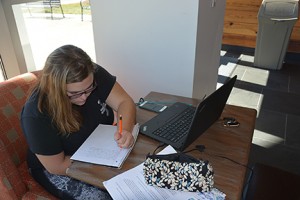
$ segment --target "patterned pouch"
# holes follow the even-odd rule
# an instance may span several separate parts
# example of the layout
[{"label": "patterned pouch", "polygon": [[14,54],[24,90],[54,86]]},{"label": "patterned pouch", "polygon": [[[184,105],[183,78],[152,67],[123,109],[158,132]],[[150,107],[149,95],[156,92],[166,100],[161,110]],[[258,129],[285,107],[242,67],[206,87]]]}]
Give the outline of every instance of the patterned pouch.
[{"label": "patterned pouch", "polygon": [[186,191],[193,192],[206,192],[210,191],[213,187],[214,181],[214,174],[213,169],[211,165],[208,161],[199,160],[192,157],[183,153],[174,153],[176,154],[160,155],[147,155],[146,161],[144,163],[143,171],[145,180],[147,184],[154,186],[176,190]]}]

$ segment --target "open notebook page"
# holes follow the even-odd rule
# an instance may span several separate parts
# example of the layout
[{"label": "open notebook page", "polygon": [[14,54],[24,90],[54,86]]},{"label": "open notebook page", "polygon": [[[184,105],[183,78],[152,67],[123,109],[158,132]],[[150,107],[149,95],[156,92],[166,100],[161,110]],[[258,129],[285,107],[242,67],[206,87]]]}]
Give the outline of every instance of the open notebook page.
[{"label": "open notebook page", "polygon": [[[134,145],[130,148],[120,148],[114,139],[114,135],[117,130],[117,126],[100,124],[87,139],[73,155],[71,158],[73,160],[108,166],[116,167],[120,168],[124,162],[134,146]],[[135,141],[136,141],[139,131],[139,124],[136,124],[133,129],[132,133]]]}]

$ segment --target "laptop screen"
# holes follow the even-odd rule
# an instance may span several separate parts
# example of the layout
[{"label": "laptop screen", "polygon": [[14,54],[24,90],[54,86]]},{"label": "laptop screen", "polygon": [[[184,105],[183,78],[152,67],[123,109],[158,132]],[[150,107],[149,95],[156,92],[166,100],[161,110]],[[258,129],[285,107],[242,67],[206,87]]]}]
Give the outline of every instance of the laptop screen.
[{"label": "laptop screen", "polygon": [[[178,102],[174,104],[159,114],[142,125],[141,126],[140,132],[163,143],[168,144],[179,150],[183,150],[193,142],[208,129],[211,125],[217,121],[222,113],[235,82],[237,77],[235,76],[222,86],[198,104],[197,108],[191,106],[184,103]],[[190,116],[188,121],[185,121],[187,113]],[[183,130],[181,125],[178,129],[178,124],[186,125]]]},{"label": "laptop screen", "polygon": [[187,134],[186,139],[183,144],[184,148],[186,147],[199,137],[203,133],[213,124],[218,120],[222,113],[227,101],[236,80],[237,76],[235,76],[232,78],[222,86],[206,98],[198,105],[194,115],[194,119],[192,121],[188,135]]}]

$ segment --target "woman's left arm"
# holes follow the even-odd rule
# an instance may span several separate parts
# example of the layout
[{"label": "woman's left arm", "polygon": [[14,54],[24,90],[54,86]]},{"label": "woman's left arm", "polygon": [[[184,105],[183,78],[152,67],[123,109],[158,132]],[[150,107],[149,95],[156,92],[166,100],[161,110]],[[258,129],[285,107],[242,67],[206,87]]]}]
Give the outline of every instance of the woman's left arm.
[{"label": "woman's left arm", "polygon": [[121,134],[117,132],[116,133],[114,137],[120,147],[124,148],[128,148],[132,145],[134,140],[132,135],[131,133],[134,126],[136,122],[136,107],[133,100],[121,86],[118,82],[115,82],[115,83],[106,101],[106,102],[113,110],[117,112],[117,116],[123,115],[122,116],[122,134]]}]

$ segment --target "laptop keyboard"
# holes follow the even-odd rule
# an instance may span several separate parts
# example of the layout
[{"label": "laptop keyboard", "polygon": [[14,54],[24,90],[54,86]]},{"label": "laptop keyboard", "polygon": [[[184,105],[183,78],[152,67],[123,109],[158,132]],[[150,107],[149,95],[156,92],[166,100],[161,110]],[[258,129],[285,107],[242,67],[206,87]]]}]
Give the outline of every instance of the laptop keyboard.
[{"label": "laptop keyboard", "polygon": [[187,134],[194,115],[195,109],[194,107],[190,106],[181,113],[180,113],[166,123],[166,124],[154,131],[154,134],[164,138],[175,143],[176,142],[178,141]]}]

